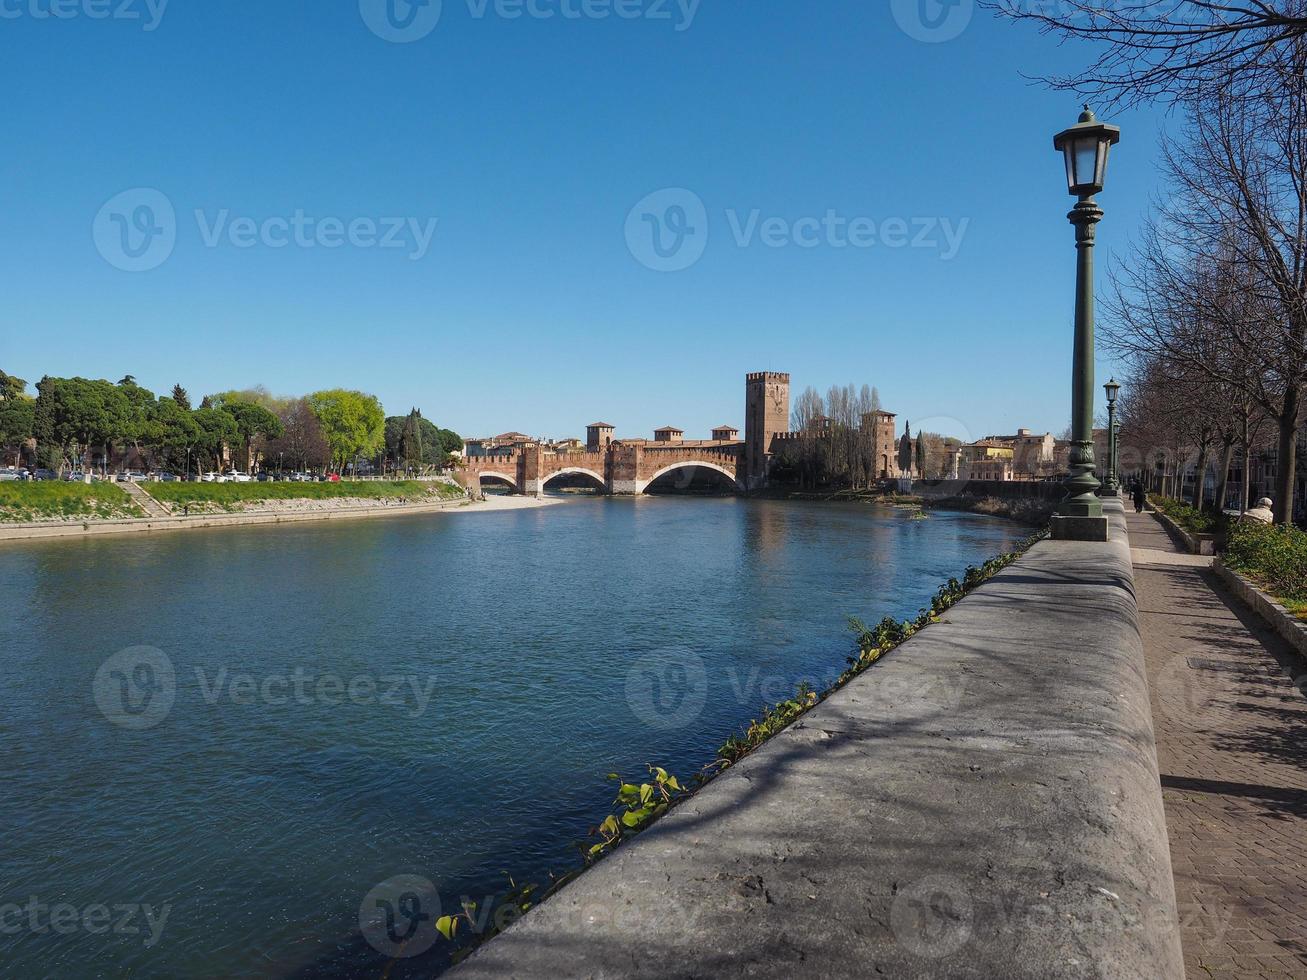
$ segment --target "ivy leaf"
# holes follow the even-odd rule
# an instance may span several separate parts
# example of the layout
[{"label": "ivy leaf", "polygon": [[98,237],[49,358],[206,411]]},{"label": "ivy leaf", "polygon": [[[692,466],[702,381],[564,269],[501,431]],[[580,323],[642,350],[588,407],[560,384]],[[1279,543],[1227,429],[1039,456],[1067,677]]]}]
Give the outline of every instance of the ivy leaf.
[{"label": "ivy leaf", "polygon": [[457,931],[458,925],[458,920],[453,916],[445,915],[436,920],[436,928],[446,940],[453,941]]}]

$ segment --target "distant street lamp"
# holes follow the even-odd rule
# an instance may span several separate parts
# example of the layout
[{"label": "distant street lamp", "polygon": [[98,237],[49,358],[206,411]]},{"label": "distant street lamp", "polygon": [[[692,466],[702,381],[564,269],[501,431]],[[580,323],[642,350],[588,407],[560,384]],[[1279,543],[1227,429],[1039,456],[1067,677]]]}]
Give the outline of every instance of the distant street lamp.
[{"label": "distant street lamp", "polygon": [[1072,398],[1072,440],[1069,456],[1069,472],[1065,482],[1068,494],[1058,507],[1058,516],[1072,520],[1054,523],[1054,536],[1106,540],[1106,526],[1101,503],[1094,493],[1100,486],[1094,475],[1093,421],[1094,411],[1094,283],[1093,252],[1097,223],[1104,217],[1093,196],[1103,189],[1110,147],[1120,141],[1120,128],[1099,123],[1092,111],[1086,106],[1076,125],[1055,136],[1054,148],[1064,153],[1068,191],[1079,199],[1067,217],[1075,227],[1078,256],[1075,309]]},{"label": "distant street lamp", "polygon": [[1103,496],[1114,497],[1119,495],[1119,486],[1117,474],[1118,464],[1117,423],[1115,417],[1115,405],[1121,386],[1112,379],[1104,385],[1108,407],[1108,451],[1107,470]]}]

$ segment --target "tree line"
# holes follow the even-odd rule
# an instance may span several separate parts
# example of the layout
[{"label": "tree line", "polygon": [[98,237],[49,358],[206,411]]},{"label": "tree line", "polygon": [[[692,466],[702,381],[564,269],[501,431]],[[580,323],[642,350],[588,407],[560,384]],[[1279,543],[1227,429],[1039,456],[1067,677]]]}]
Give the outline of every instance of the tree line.
[{"label": "tree line", "polygon": [[[1012,0],[998,0],[996,6],[1014,20],[1035,23],[1044,31],[1097,44],[1099,58],[1080,74],[1049,82],[1121,105],[1160,100],[1170,105],[1179,126],[1161,142],[1163,189],[1131,252],[1112,269],[1102,318],[1108,343],[1129,363],[1130,375],[1120,403],[1124,466],[1178,497],[1189,465],[1198,472],[1191,495],[1194,506],[1224,507],[1232,461],[1243,458],[1243,506],[1254,489],[1253,457],[1275,461],[1273,492],[1276,522],[1291,521],[1307,372],[1307,9],[1300,0],[1266,0],[1246,5],[1178,0],[1169,4],[1108,5],[1072,0],[1038,10]],[[1207,498],[1204,475],[1215,464],[1215,494]]]},{"label": "tree line", "polygon": [[378,398],[364,392],[332,388],[300,397],[276,397],[263,387],[205,395],[195,407],[187,390],[178,383],[167,395],[157,395],[128,375],[116,383],[101,379],[45,377],[35,385],[36,396],[29,396],[25,380],[0,371],[0,447],[9,458],[62,472],[99,460],[135,457],[152,470],[221,469],[228,458],[240,469],[274,465],[298,470],[343,469],[361,459],[408,472],[440,468],[463,442],[455,432],[437,427],[414,408],[406,416],[386,417]]},{"label": "tree line", "polygon": [[868,414],[882,410],[878,389],[865,384],[859,387],[851,385],[832,386],[824,397],[810,385],[798,395],[791,413],[790,425],[793,436],[777,444],[771,475],[777,482],[798,484],[802,489],[837,488],[865,489],[873,486],[883,473],[886,454],[906,474],[921,477],[945,475],[949,451],[959,443],[934,433],[919,432],[914,440],[907,425],[903,436],[891,445],[877,447],[873,427],[862,423]]}]

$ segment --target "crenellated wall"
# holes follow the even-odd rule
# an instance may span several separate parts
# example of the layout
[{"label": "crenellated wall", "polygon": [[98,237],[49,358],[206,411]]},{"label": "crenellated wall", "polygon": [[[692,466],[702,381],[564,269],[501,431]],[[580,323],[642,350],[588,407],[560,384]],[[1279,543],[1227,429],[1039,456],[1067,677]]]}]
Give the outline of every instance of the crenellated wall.
[{"label": "crenellated wall", "polygon": [[654,480],[671,472],[697,467],[715,470],[733,482],[738,490],[745,490],[743,443],[714,443],[708,446],[639,442],[612,442],[604,451],[555,453],[537,445],[527,445],[500,456],[470,457],[464,460],[457,477],[464,486],[479,487],[482,477],[494,477],[508,482],[517,493],[532,495],[542,492],[550,480],[561,475],[583,474],[593,478],[608,494],[631,495],[643,493]]}]

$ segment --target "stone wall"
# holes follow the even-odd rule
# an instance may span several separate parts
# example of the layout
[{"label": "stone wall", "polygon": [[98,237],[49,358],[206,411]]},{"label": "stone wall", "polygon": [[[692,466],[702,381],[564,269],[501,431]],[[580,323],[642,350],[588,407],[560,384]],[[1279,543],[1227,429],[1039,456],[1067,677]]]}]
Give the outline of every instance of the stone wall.
[{"label": "stone wall", "polygon": [[1044,542],[871,669],[486,944],[449,975],[459,980],[518,977],[678,977],[1122,978],[1182,980],[1183,962],[1124,515],[1119,501],[1108,501],[1112,540],[1104,543]]}]

